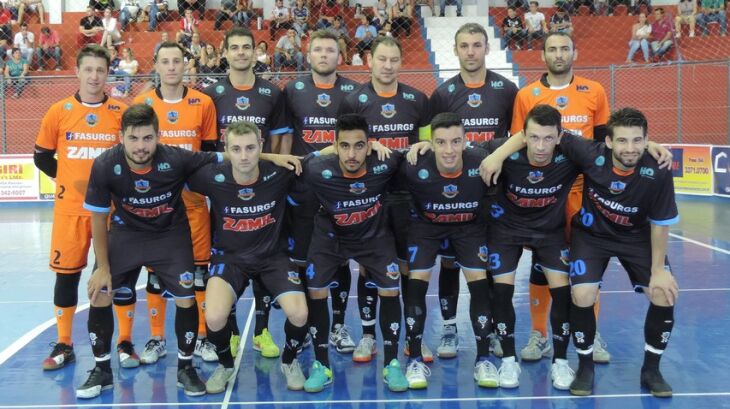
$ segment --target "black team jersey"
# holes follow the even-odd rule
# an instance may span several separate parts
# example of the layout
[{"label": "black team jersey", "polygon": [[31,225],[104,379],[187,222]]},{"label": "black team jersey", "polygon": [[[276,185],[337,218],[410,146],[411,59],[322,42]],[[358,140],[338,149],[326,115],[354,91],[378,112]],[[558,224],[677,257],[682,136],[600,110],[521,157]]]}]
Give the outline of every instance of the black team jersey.
[{"label": "black team jersey", "polygon": [[403,155],[395,150],[386,161],[379,161],[374,154],[367,156],[365,167],[357,177],[348,177],[344,175],[339,165],[338,155],[310,156],[303,161],[303,172],[301,177],[309,190],[315,195],[321,206],[315,218],[315,228],[341,240],[353,242],[360,242],[390,234],[386,227],[385,216],[382,206],[384,197],[391,178],[397,173]]},{"label": "black team jersey", "polygon": [[445,225],[457,225],[472,222],[484,222],[482,215],[482,208],[487,188],[479,174],[479,167],[482,160],[486,156],[486,152],[478,148],[474,148],[463,151],[463,167],[460,172],[453,174],[442,174],[438,170],[434,153],[430,151],[418,160],[415,166],[405,163],[401,166],[402,170],[401,175],[405,179],[408,189],[412,194],[416,212],[420,220],[430,223]]},{"label": "black team jersey", "polygon": [[122,145],[117,145],[99,156],[93,164],[85,199],[84,208],[97,212],[108,212],[113,202],[114,208],[111,220],[111,228],[153,233],[166,231],[176,227],[186,226],[188,222],[181,196],[187,177],[204,165],[221,161],[223,155],[209,152],[193,152],[180,148],[158,144],[150,168],[144,172],[135,172],[128,166]]},{"label": "black team jersey", "polygon": [[602,238],[626,241],[646,241],[650,239],[650,223],[658,225],[669,225],[677,223],[679,219],[671,171],[667,169],[660,169],[655,159],[645,152],[633,170],[625,171],[615,168],[612,161],[612,151],[603,143],[592,144],[588,141],[578,140],[566,145],[561,141],[563,152],[581,168],[585,177],[582,210],[572,219],[572,225],[593,235]]},{"label": "black team jersey", "polygon": [[[515,153],[504,162],[499,184],[489,210],[490,218],[493,225],[506,234],[511,234],[524,237],[541,238],[565,227],[565,204],[572,185],[579,173],[579,169],[561,150],[563,143],[568,144],[577,137],[565,134],[560,145],[556,145],[551,162],[543,166],[535,166],[529,163],[526,147]],[[491,153],[505,142],[507,138],[499,138],[481,145]]]},{"label": "black team jersey", "polygon": [[373,87],[372,82],[368,82],[345,98],[337,115],[356,113],[364,115],[370,127],[369,138],[376,140],[391,149],[407,149],[410,145],[419,142],[419,128],[430,125],[430,111],[427,96],[416,89],[402,83],[398,83],[396,93],[389,96],[384,96],[377,93]]},{"label": "black team jersey", "polygon": [[254,123],[259,129],[264,140],[264,152],[271,152],[270,135],[282,135],[290,132],[287,117],[285,104],[281,90],[274,84],[257,76],[251,88],[234,87],[227,76],[220,81],[207,87],[203,92],[212,98],[217,112],[217,132],[219,139],[218,150],[222,151],[224,147],[224,132],[231,123],[244,120]]},{"label": "black team jersey", "polygon": [[232,173],[232,167],[229,162],[205,166],[192,175],[188,180],[189,189],[209,197],[211,204],[211,212],[213,223],[213,238],[211,259],[213,263],[237,262],[248,263],[257,263],[262,258],[284,250],[285,244],[282,240],[281,232],[288,191],[295,177],[292,172],[267,161],[259,161],[259,177],[254,183],[247,185],[239,185],[235,180]]},{"label": "black team jersey", "polygon": [[293,131],[292,154],[302,156],[314,151],[318,151],[332,144],[335,140],[335,126],[338,110],[345,96],[349,94],[361,85],[353,80],[338,76],[333,86],[316,85],[311,75],[294,80],[289,81],[284,90],[284,96],[286,103],[286,108]]},{"label": "black team jersey", "polygon": [[456,113],[461,117],[465,130],[465,136],[468,141],[477,142],[483,142],[507,136],[511,126],[514,102],[518,89],[514,83],[503,76],[488,70],[486,76],[485,82],[481,84],[465,84],[460,74],[458,74],[442,84],[433,92],[430,102],[432,117],[443,112],[451,112]]}]

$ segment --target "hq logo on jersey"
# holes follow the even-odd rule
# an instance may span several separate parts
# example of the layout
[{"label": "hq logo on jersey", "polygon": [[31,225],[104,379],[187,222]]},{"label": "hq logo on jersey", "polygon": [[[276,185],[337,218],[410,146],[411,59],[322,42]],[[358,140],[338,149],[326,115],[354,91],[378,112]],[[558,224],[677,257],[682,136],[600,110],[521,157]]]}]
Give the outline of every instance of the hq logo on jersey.
[{"label": "hq logo on jersey", "polygon": [[382,105],[381,114],[384,117],[389,119],[395,116],[397,112],[396,112],[394,104],[389,103],[387,104]]},{"label": "hq logo on jersey", "polygon": [[243,188],[238,191],[238,198],[245,201],[252,199],[255,195],[255,194],[252,188]]},{"label": "hq logo on jersey", "polygon": [[386,274],[389,278],[393,280],[397,280],[400,276],[399,268],[397,263],[394,262],[389,264],[386,267]]},{"label": "hq logo on jersey", "polygon": [[626,183],[619,181],[612,181],[610,185],[609,190],[612,194],[618,194],[622,193],[625,189],[626,187]]},{"label": "hq logo on jersey", "polygon": [[135,190],[140,193],[148,193],[151,187],[149,181],[141,179],[134,182],[135,186]]},{"label": "hq logo on jersey", "polygon": [[169,111],[167,114],[167,121],[172,124],[175,124],[179,119],[179,113],[176,111]]},{"label": "hq logo on jersey", "polygon": [[237,97],[236,100],[235,106],[240,110],[245,110],[249,108],[250,106],[250,102],[249,98],[242,96],[241,97]]},{"label": "hq logo on jersey", "polygon": [[534,171],[530,171],[527,177],[526,178],[530,183],[535,184],[540,182],[544,180],[544,176],[543,172],[536,170]]},{"label": "hq logo on jersey", "polygon": [[97,115],[93,113],[90,113],[86,115],[85,120],[88,126],[93,127],[98,123],[98,117]]},{"label": "hq logo on jersey", "polygon": [[565,109],[568,103],[568,97],[566,96],[558,96],[556,99],[556,104],[558,109]]},{"label": "hq logo on jersey", "polygon": [[458,186],[451,184],[444,186],[443,189],[442,195],[449,199],[453,198],[458,195],[459,191],[458,190]]},{"label": "hq logo on jersey", "polygon": [[331,104],[331,100],[329,95],[325,93],[317,95],[317,104],[322,107],[326,107],[330,105]]},{"label": "hq logo on jersey", "polygon": [[475,93],[468,95],[468,100],[467,102],[470,107],[475,108],[479,107],[482,103],[481,95],[476,93]]},{"label": "hq logo on jersey", "polygon": [[358,194],[359,195],[363,193],[367,190],[365,183],[361,182],[357,182],[350,184],[350,192],[354,194]]}]

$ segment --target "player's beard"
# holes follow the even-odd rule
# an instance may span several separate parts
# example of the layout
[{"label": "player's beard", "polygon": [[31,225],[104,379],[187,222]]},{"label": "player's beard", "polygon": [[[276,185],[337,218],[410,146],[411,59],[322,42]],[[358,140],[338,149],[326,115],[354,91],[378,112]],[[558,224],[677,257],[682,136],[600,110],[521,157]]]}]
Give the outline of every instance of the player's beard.
[{"label": "player's beard", "polygon": [[556,75],[561,75],[571,71],[572,69],[572,63],[567,60],[562,60],[563,66],[559,68],[557,68],[554,61],[549,63],[548,66],[548,70],[551,74]]},{"label": "player's beard", "polygon": [[347,173],[351,174],[355,174],[359,172],[362,168],[362,162],[360,162],[356,160],[348,160],[343,163],[344,166],[343,166]]},{"label": "player's beard", "polygon": [[336,72],[336,66],[331,68],[328,67],[326,70],[321,70],[317,68],[319,64],[313,64],[312,67],[312,71],[319,75],[323,77],[326,77]]},{"label": "player's beard", "polygon": [[613,151],[613,158],[626,168],[634,168],[638,163],[642,156],[642,153],[640,152],[627,158],[620,155]]},{"label": "player's beard", "polygon": [[150,151],[141,151],[145,153],[146,153],[146,155],[143,160],[140,160],[136,159],[134,154],[129,154],[125,149],[124,151],[125,157],[131,162],[135,164],[136,165],[142,166],[147,165],[151,163],[155,152],[153,149],[150,153]]}]

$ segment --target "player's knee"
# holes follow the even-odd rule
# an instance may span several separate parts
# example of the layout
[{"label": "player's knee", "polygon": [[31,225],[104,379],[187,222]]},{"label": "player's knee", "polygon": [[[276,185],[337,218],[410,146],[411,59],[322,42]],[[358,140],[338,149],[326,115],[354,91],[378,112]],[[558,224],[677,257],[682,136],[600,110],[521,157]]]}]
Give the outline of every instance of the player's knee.
[{"label": "player's knee", "polygon": [[230,314],[230,309],[223,309],[216,306],[212,308],[208,306],[205,311],[205,319],[207,327],[214,331],[218,331],[222,329],[225,325],[227,321]]},{"label": "player's knee", "polygon": [[410,275],[407,277],[402,278],[405,279],[410,280],[415,279],[428,282],[430,279],[430,271],[424,271],[420,270],[422,271],[412,271]]},{"label": "player's knee", "polygon": [[112,296],[105,293],[99,293],[94,301],[90,301],[90,305],[93,307],[103,308],[108,307],[112,304]]},{"label": "player's knee", "polygon": [[378,293],[379,297],[397,297],[399,294],[399,290],[395,289],[378,289]]},{"label": "player's knee", "polygon": [[287,313],[287,317],[290,322],[295,326],[300,327],[306,325],[308,318],[308,310],[306,307],[306,302],[303,301],[300,306]]},{"label": "player's knee", "polygon": [[551,271],[546,271],[546,277],[548,281],[550,288],[556,288],[570,285],[569,284],[569,275]]},{"label": "player's knee", "polygon": [[133,305],[137,302],[136,290],[132,289],[129,297],[126,297],[122,299],[116,299],[118,298],[113,299],[113,301],[114,305],[121,306],[126,306]]},{"label": "player's knee", "polygon": [[467,282],[478,281],[476,280],[486,279],[487,277],[486,270],[470,269],[463,268],[462,270],[464,273],[465,278]]},{"label": "player's knee", "polygon": [[54,305],[63,308],[71,307],[77,305],[78,301],[78,288],[81,276],[81,272],[75,272],[77,273],[65,274],[56,273],[56,280],[54,288]]},{"label": "player's knee", "polygon": [[[647,294],[649,298],[651,303],[657,306],[666,307],[672,306],[671,305],[664,291],[657,289],[652,292],[653,293]],[[648,288],[646,292],[648,293]]]},{"label": "player's knee", "polygon": [[308,290],[310,298],[313,299],[325,299],[329,296],[329,291],[328,287],[323,289],[310,289]]},{"label": "player's knee", "polygon": [[574,287],[573,286],[571,290],[572,300],[575,305],[582,308],[589,307],[595,304],[597,298],[598,290],[598,285],[581,285],[583,286]]},{"label": "player's knee", "polygon": [[196,302],[196,301],[194,297],[189,297],[191,298],[176,298],[175,301],[176,306],[182,308],[189,308],[194,306]]}]

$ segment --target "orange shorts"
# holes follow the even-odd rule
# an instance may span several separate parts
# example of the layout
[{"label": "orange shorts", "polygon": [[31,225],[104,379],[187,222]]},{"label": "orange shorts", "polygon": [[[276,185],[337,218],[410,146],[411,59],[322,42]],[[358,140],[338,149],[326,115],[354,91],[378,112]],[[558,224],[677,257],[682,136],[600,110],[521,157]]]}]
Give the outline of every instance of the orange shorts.
[{"label": "orange shorts", "polygon": [[77,273],[87,266],[88,255],[91,244],[91,216],[70,215],[54,213],[54,220],[52,228],[52,232],[50,258],[49,266],[51,270],[57,273]]},{"label": "orange shorts", "polygon": [[193,245],[193,253],[195,265],[202,265],[207,266],[210,260],[211,244],[211,229],[209,212],[207,206],[187,207],[187,215],[189,222],[191,233],[191,237]]},{"label": "orange shorts", "polygon": [[572,189],[569,193],[565,208],[565,215],[566,219],[565,234],[566,242],[570,244],[571,228],[571,223],[573,216],[579,212],[582,206],[582,189],[576,191]]}]

